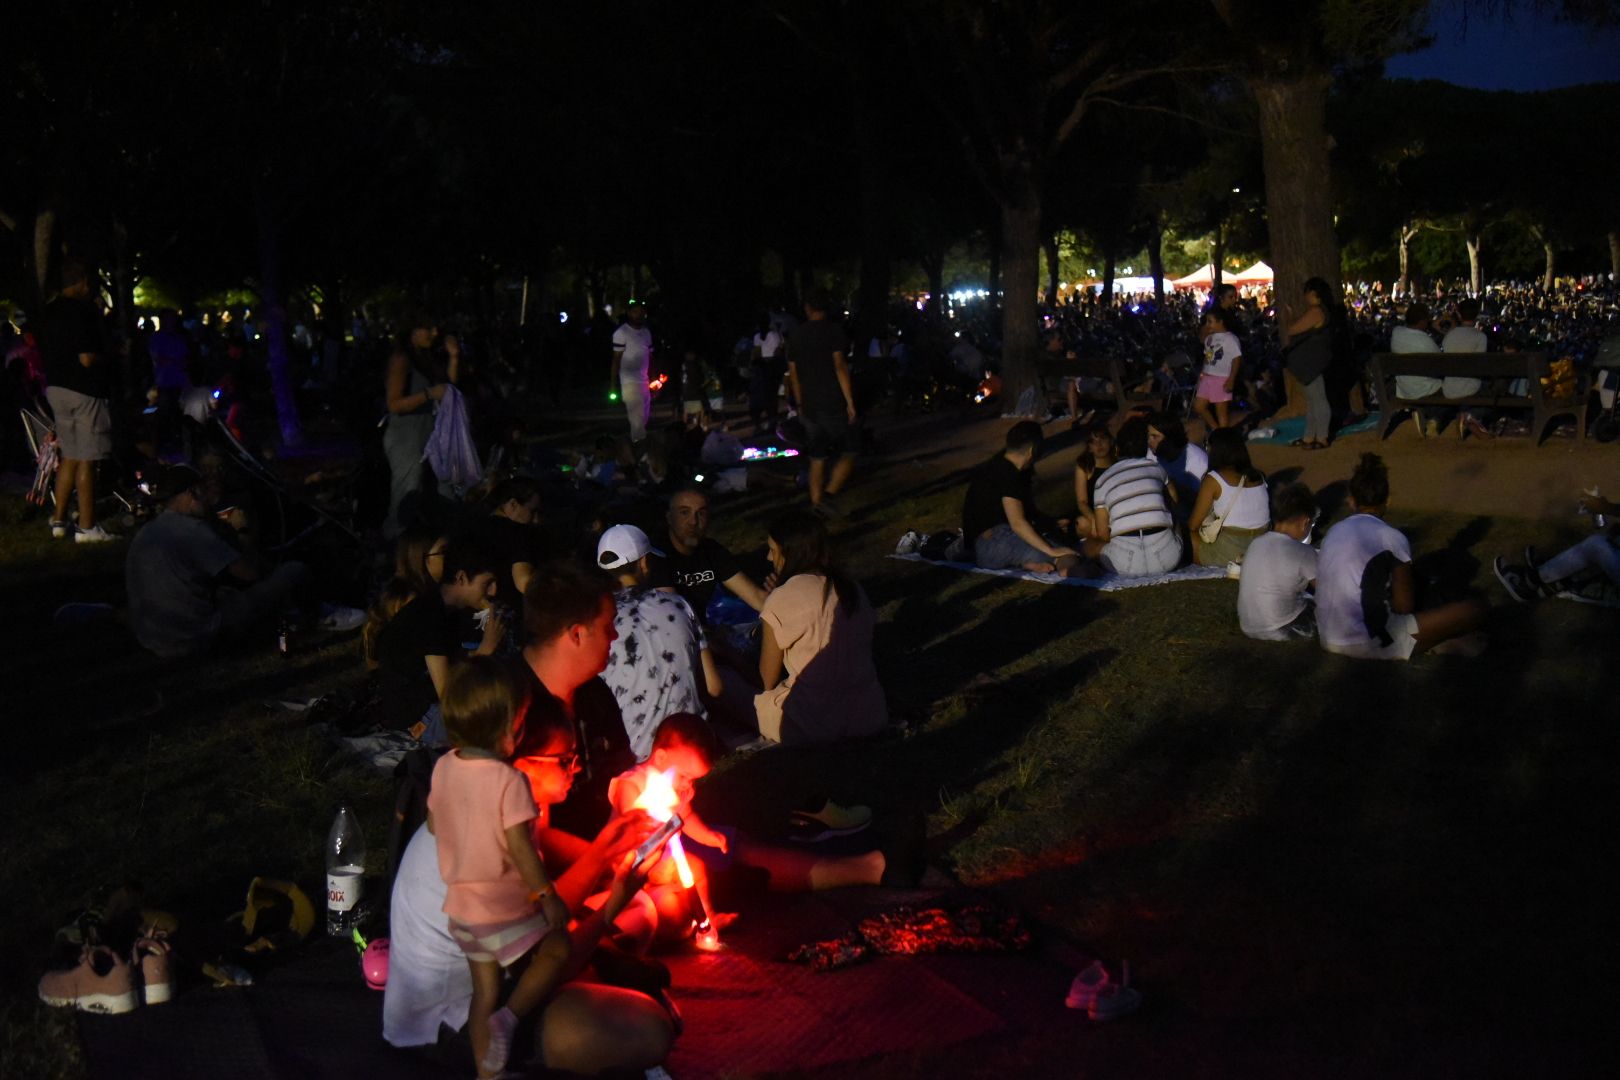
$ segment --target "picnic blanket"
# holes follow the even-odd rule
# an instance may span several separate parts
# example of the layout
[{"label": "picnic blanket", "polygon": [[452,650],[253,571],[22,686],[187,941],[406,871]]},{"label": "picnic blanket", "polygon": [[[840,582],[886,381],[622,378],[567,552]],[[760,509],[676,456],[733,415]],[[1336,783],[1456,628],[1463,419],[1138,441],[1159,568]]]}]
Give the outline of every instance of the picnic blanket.
[{"label": "picnic blanket", "polygon": [[1027,580],[1047,584],[1082,586],[1102,591],[1116,591],[1188,581],[1224,579],[1227,575],[1224,567],[1207,567],[1192,565],[1168,573],[1138,577],[1130,577],[1114,574],[1105,574],[1091,578],[1066,578],[1056,573],[1044,574],[1015,568],[994,570],[982,568],[970,563],[927,559],[917,553],[889,555],[893,559],[924,563],[975,573],[1007,578]]},{"label": "picnic blanket", "polygon": [[[1273,430],[1273,434],[1263,438],[1255,438],[1250,441],[1269,444],[1287,444],[1303,437],[1305,428],[1305,417],[1299,416],[1263,422],[1263,427]],[[1381,412],[1372,412],[1358,421],[1340,428],[1333,432],[1334,439],[1347,435],[1376,430],[1381,420]]]}]

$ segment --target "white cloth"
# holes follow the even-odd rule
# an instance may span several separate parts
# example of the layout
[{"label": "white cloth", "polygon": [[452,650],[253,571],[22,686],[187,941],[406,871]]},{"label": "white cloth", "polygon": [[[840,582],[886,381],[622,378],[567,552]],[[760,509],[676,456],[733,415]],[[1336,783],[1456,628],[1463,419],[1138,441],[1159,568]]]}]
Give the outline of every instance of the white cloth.
[{"label": "white cloth", "polygon": [[1319,637],[1325,650],[1358,656],[1395,657],[1404,643],[1405,653],[1399,659],[1411,655],[1411,640],[1403,641],[1399,631],[1407,627],[1402,616],[1391,616],[1385,628],[1395,639],[1395,652],[1390,652],[1369,634],[1363,610],[1363,576],[1372,560],[1388,551],[1401,563],[1411,563],[1410,545],[1403,535],[1376,516],[1362,513],[1353,515],[1330,529],[1322,544],[1318,562],[1316,598]]},{"label": "white cloth", "polygon": [[1217,516],[1224,516],[1224,527],[1244,529],[1264,529],[1270,525],[1269,490],[1264,480],[1254,483],[1244,480],[1242,486],[1228,484],[1217,472],[1207,474],[1213,477],[1220,490],[1212,506],[1212,512]]},{"label": "white cloth", "polygon": [[436,841],[423,824],[409,841],[400,862],[391,897],[389,971],[383,1001],[383,1038],[397,1048],[436,1044],[441,1025],[460,1031],[467,1021],[472,993],[471,973],[464,952],[449,933],[448,919],[442,909],[448,891],[439,872]]},{"label": "white cloth", "polygon": [[1282,533],[1273,531],[1256,538],[1250,543],[1243,560],[1237,604],[1240,627],[1247,637],[1263,640],[1290,640],[1292,636],[1286,629],[1306,608],[1305,590],[1317,577],[1318,557],[1313,548]]},{"label": "white cloth", "polygon": [[1232,332],[1218,331],[1209,335],[1204,341],[1204,365],[1202,371],[1202,376],[1212,376],[1224,378],[1231,373],[1234,361],[1241,356],[1241,345],[1238,338]]},{"label": "white cloth", "polygon": [[1108,510],[1110,533],[1114,535],[1169,526],[1173,523],[1166,496],[1167,475],[1161,466],[1145,458],[1119,460],[1097,479],[1093,503]]},{"label": "white cloth", "polygon": [[[1392,331],[1390,351],[1397,354],[1425,354],[1440,353],[1440,347],[1427,332],[1413,327],[1399,326]],[[1431,396],[1441,392],[1442,380],[1426,376],[1396,376],[1396,394],[1404,400]]]},{"label": "white cloth", "polygon": [[627,323],[620,325],[611,338],[614,351],[622,350],[619,368],[622,380],[628,380],[633,372],[644,386],[648,379],[653,343],[651,332],[645,326],[637,328]]},{"label": "white cloth", "polygon": [[[1484,353],[1488,351],[1488,339],[1485,333],[1472,326],[1457,326],[1447,332],[1441,343],[1441,350],[1445,353]],[[1467,397],[1479,393],[1483,385],[1482,379],[1458,376],[1448,376],[1443,381],[1443,394],[1447,397]]]},{"label": "white cloth", "polygon": [[765,359],[770,359],[776,356],[782,345],[782,336],[777,330],[771,329],[763,334],[754,334],[752,341],[753,345],[759,349],[761,357]]},{"label": "white cloth", "polygon": [[423,458],[431,467],[441,486],[447,484],[459,491],[468,491],[482,479],[482,467],[470,431],[470,424],[464,398],[453,384],[444,383],[444,396],[435,406],[433,429],[424,448]]}]

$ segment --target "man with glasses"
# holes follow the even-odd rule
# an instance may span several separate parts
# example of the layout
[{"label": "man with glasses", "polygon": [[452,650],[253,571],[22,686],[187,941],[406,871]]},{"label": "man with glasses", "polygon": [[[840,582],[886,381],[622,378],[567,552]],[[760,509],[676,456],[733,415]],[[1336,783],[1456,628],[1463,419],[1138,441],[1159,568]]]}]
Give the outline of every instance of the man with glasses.
[{"label": "man with glasses", "polygon": [[521,671],[530,683],[532,698],[527,715],[529,722],[547,712],[560,711],[576,733],[578,762],[568,762],[581,773],[568,800],[553,810],[552,825],[580,836],[595,835],[611,814],[606,790],[609,780],[635,763],[615,694],[601,678],[616,638],[614,581],[605,573],[562,562],[536,568],[525,597],[524,624],[528,641],[520,656]]}]

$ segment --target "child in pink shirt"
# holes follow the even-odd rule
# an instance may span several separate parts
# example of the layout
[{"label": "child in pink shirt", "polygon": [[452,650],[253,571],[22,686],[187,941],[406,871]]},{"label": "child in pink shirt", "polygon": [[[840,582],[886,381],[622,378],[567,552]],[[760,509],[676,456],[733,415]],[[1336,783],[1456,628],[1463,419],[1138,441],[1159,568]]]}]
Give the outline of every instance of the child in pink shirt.
[{"label": "child in pink shirt", "polygon": [[[440,872],[448,888],[444,906],[451,933],[466,954],[474,981],[468,1031],[481,1077],[496,1077],[504,1071],[517,1023],[556,990],[569,960],[568,910],[555,893],[531,840],[529,824],[538,814],[527,779],[505,761],[514,747],[528,703],[525,689],[503,664],[491,657],[474,657],[453,669],[445,685],[442,712],[453,747],[435,766],[428,803],[428,827],[436,839]],[[502,970],[531,951],[535,953],[504,1007],[497,1010]]]}]

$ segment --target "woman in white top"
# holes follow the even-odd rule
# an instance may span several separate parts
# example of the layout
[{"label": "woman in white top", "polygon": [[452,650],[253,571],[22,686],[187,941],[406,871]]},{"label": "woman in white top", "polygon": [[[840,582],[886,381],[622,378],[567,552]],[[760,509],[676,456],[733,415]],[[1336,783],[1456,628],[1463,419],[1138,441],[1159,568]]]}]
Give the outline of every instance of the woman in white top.
[{"label": "woman in white top", "polygon": [[[1208,445],[1210,467],[1203,479],[1188,519],[1192,534],[1194,561],[1203,566],[1222,566],[1241,559],[1250,542],[1270,529],[1269,491],[1263,475],[1251,463],[1245,439],[1237,428],[1219,428],[1210,434]],[[1203,523],[1213,518],[1222,522],[1214,542],[1204,542],[1200,535]]]},{"label": "woman in white top", "polygon": [[749,412],[755,436],[774,433],[777,415],[778,389],[783,375],[782,336],[772,325],[768,315],[761,318],[758,331],[753,337],[751,362],[749,376]]}]

